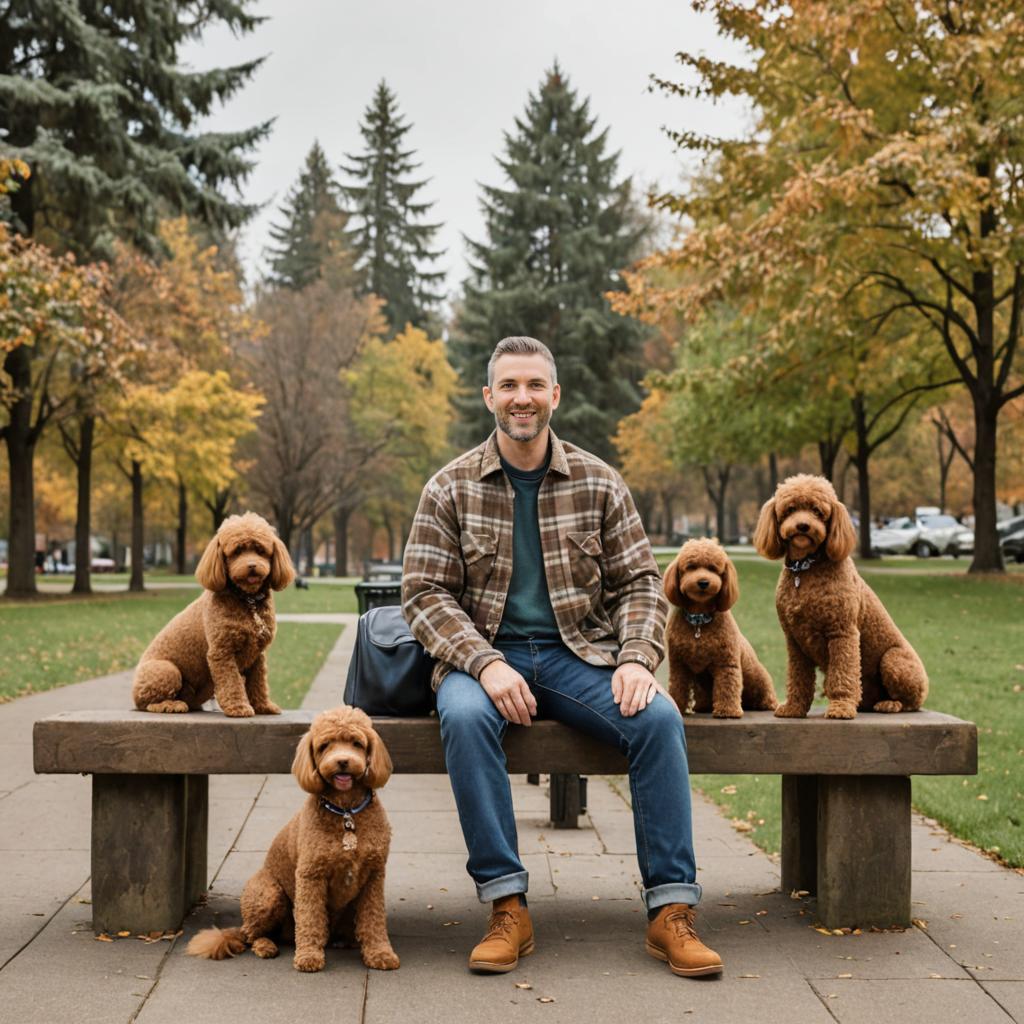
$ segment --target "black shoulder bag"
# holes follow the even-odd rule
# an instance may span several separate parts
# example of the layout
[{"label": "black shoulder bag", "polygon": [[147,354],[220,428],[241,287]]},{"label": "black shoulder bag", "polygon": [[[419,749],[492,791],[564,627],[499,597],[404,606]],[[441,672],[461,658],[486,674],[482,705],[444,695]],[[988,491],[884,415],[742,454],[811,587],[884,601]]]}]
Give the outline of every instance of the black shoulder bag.
[{"label": "black shoulder bag", "polygon": [[431,685],[431,675],[435,662],[412,634],[399,606],[383,606],[371,609],[359,618],[356,639],[345,686],[344,703],[361,709],[371,716],[394,717],[420,717],[430,715],[435,708],[435,697]]}]

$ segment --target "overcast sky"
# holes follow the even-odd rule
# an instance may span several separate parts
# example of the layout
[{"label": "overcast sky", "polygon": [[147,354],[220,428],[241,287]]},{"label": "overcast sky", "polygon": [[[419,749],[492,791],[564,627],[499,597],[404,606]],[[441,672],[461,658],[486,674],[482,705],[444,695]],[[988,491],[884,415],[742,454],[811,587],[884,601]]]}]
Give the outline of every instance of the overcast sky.
[{"label": "overcast sky", "polygon": [[513,5],[474,0],[374,0],[261,0],[252,9],[268,19],[256,32],[237,40],[225,31],[211,32],[182,55],[187,63],[202,68],[232,64],[263,55],[267,59],[250,84],[203,126],[212,130],[233,130],[275,117],[273,133],[261,148],[244,194],[247,201],[268,204],[245,231],[242,254],[250,274],[259,271],[268,228],[315,138],[335,166],[363,147],[357,126],[382,77],[397,95],[400,110],[412,127],[406,138],[422,162],[421,175],[431,180],[419,195],[436,203],[432,218],[445,224],[439,239],[449,292],[457,289],[466,273],[464,234],[478,241],[484,237],[479,182],[500,186],[503,178],[495,158],[503,149],[503,138],[556,58],[578,94],[589,97],[600,127],[609,127],[611,149],[621,151],[620,171],[644,189],[657,182],[664,189],[678,184],[686,166],[661,126],[735,134],[742,130],[745,117],[738,106],[686,101],[647,91],[650,74],[679,79],[678,50],[736,57],[736,50],[717,36],[711,17],[695,14],[685,0],[635,0],[629,5],[598,0],[521,0]]}]

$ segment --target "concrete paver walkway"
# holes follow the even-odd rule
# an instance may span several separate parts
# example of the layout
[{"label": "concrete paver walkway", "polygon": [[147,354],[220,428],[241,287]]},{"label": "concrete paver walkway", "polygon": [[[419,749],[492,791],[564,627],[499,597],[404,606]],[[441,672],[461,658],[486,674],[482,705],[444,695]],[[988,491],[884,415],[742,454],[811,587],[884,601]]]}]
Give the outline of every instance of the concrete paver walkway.
[{"label": "concrete paver walkway", "polygon": [[[1024,1020],[1024,878],[966,849],[919,816],[913,825],[914,910],[922,925],[904,932],[833,936],[815,931],[814,902],[779,892],[779,866],[733,830],[708,801],[696,799],[694,827],[704,898],[699,917],[701,935],[725,957],[726,973],[721,979],[678,979],[645,954],[631,811],[604,779],[590,779],[589,814],[576,832],[548,828],[546,790],[513,780],[522,855],[531,876],[530,902],[538,949],[511,974],[480,978],[466,972],[465,956],[479,936],[485,914],[464,871],[465,853],[446,777],[395,776],[381,795],[395,831],[387,879],[390,933],[403,964],[399,972],[367,972],[354,949],[332,949],[322,974],[299,975],[288,956],[261,962],[249,953],[224,963],[197,961],[184,955],[185,940],[212,921],[237,923],[240,888],[260,863],[272,837],[305,798],[289,776],[224,776],[211,778],[209,865],[211,899],[188,918],[182,938],[145,942],[135,937],[98,942],[91,932],[89,904],[89,780],[32,774],[32,722],[58,710],[128,707],[130,673],[121,673],[0,705],[0,879],[0,1020],[20,1024],[111,1022],[222,1024],[229,1021],[476,1022],[516,1020],[680,1022],[895,1022],[969,1019],[975,1024]],[[331,616],[346,627],[303,704],[319,709],[339,703],[356,616]]]}]

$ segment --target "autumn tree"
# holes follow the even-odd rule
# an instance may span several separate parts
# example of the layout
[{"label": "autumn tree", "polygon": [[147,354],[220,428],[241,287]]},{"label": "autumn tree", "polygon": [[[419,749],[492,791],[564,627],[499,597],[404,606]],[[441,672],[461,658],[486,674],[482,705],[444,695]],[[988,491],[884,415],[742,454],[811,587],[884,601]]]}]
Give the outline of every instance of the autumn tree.
[{"label": "autumn tree", "polygon": [[506,180],[501,186],[484,186],[482,203],[486,238],[470,242],[471,276],[465,283],[462,306],[450,344],[453,361],[468,392],[459,400],[462,441],[477,443],[494,426],[479,399],[479,387],[486,383],[486,363],[497,341],[508,335],[531,335],[543,341],[554,353],[563,394],[557,420],[565,437],[607,460],[616,457],[611,440],[619,420],[639,407],[644,329],[638,322],[612,312],[604,293],[622,288],[617,271],[636,257],[646,223],[636,216],[629,181],[617,178],[618,154],[607,151],[607,129],[599,129],[586,99],[581,100],[557,65],[550,70],[505,139],[505,153],[498,161]]},{"label": "autumn tree", "polygon": [[428,182],[411,177],[421,167],[405,139],[412,127],[399,112],[396,96],[382,79],[359,127],[365,146],[361,153],[347,155],[343,170],[351,179],[341,188],[353,220],[347,240],[366,290],[383,300],[383,311],[393,333],[401,330],[407,323],[425,327],[443,297],[439,290],[444,280],[444,272],[430,269],[443,253],[433,248],[440,225],[426,220],[433,204],[416,198]]},{"label": "autumn tree", "polygon": [[71,255],[55,256],[45,246],[11,234],[0,224],[0,349],[5,357],[0,375],[0,407],[6,415],[0,434],[6,446],[10,489],[9,567],[6,593],[12,597],[36,593],[34,566],[35,536],[33,463],[36,447],[46,426],[70,414],[78,395],[99,380],[119,379],[124,369],[124,360],[133,347],[128,329],[109,303],[109,281],[102,266],[79,266]]},{"label": "autumn tree", "polygon": [[[1015,69],[1024,51],[1024,27],[1014,0],[954,2],[867,0],[789,4],[776,0],[707,0],[722,33],[746,47],[753,66],[740,66],[683,53],[678,56],[691,77],[684,83],[662,82],[665,90],[685,95],[738,95],[754,105],[757,131],[745,140],[728,141],[679,132],[676,137],[686,148],[716,155],[728,169],[735,198],[757,215],[691,233],[679,248],[678,259],[711,265],[731,289],[789,295],[791,323],[811,324],[852,300],[872,324],[934,337],[971,398],[974,422],[974,502],[976,541],[972,572],[1003,568],[995,531],[997,427],[1001,410],[1024,392],[1024,384],[1015,368],[1024,295],[1024,248],[1019,237],[1021,183],[1024,179],[1024,138],[1013,128],[1019,84]],[[680,195],[667,201],[682,212],[688,200]]]}]

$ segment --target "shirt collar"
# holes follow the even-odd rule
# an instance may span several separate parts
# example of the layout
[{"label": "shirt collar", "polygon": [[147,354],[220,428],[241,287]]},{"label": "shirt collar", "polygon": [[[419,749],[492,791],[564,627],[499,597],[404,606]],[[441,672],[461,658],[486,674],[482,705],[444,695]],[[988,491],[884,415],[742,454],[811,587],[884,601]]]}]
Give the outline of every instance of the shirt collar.
[{"label": "shirt collar", "polygon": [[[481,479],[501,469],[500,455],[497,444],[497,429],[495,429],[484,444],[481,456],[479,470],[477,479]],[[549,472],[555,472],[566,477],[570,476],[567,458],[564,447],[553,431],[549,429],[550,433],[551,451],[549,467]]]}]

